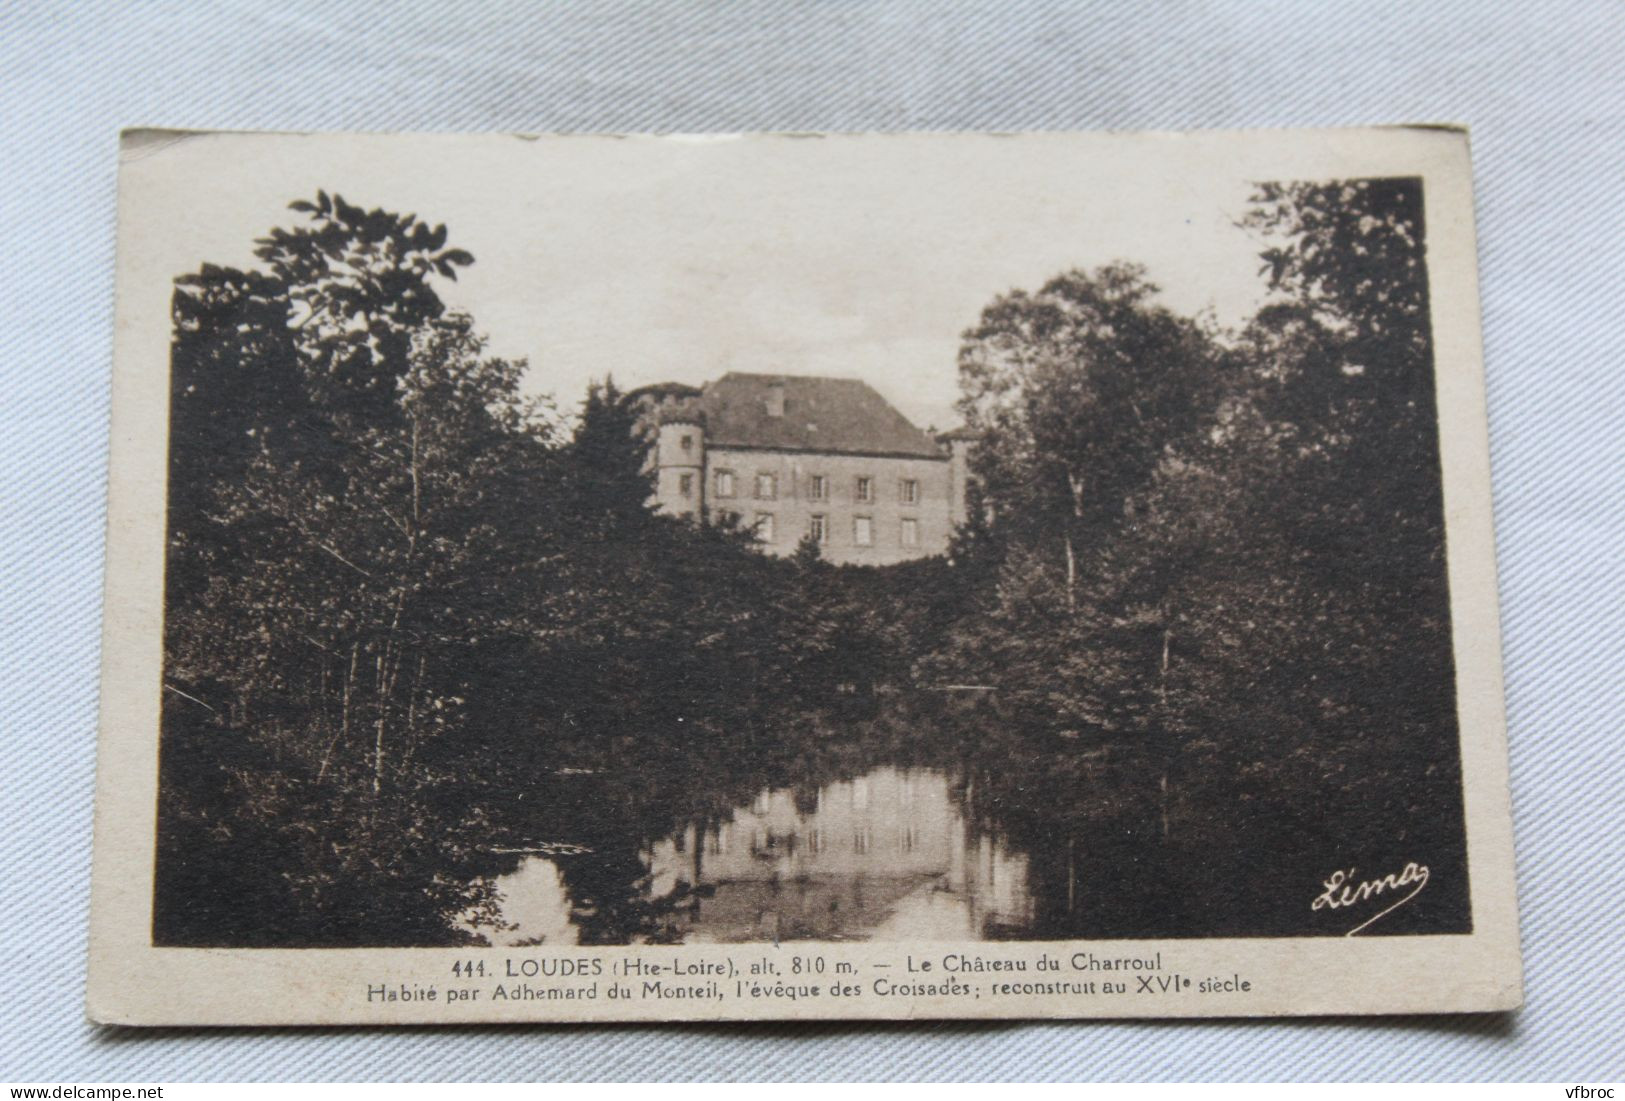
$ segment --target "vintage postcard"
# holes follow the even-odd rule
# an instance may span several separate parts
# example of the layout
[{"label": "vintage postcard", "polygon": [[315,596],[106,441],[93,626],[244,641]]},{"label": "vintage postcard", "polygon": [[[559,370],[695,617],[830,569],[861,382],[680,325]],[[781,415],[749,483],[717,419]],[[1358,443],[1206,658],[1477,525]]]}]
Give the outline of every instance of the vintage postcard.
[{"label": "vintage postcard", "polygon": [[488,136],[128,132],[122,144],[104,667],[88,1006],[97,1022],[140,1025],[665,1020],[1210,1016],[1505,1011],[1521,1000],[1468,136],[1421,127],[1317,132],[979,135]]}]

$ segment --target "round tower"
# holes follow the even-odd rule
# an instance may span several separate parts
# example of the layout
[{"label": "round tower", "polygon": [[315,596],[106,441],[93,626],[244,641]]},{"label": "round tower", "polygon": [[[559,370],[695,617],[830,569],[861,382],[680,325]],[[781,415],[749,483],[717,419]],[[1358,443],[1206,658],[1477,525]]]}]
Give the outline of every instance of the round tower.
[{"label": "round tower", "polygon": [[704,492],[705,440],[703,420],[694,410],[676,408],[662,410],[657,432],[655,448],[656,483],[656,502],[661,512],[698,519],[702,515]]}]

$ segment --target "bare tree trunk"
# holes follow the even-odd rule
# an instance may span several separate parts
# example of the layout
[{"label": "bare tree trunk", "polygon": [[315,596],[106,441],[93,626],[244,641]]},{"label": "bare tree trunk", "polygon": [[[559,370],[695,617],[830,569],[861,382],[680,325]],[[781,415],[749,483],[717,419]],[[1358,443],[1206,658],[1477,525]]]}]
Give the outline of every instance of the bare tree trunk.
[{"label": "bare tree trunk", "polygon": [[1075,838],[1069,837],[1067,843],[1067,911],[1070,915],[1076,911],[1076,867]]},{"label": "bare tree trunk", "polygon": [[1083,502],[1084,484],[1082,478],[1075,474],[1068,473],[1068,479],[1072,500],[1072,521],[1068,528],[1065,539],[1067,574],[1066,590],[1068,610],[1074,612],[1076,605],[1075,591],[1077,570],[1076,555],[1073,539],[1073,533],[1078,527],[1083,517]]},{"label": "bare tree trunk", "polygon": [[1068,611],[1075,611],[1076,557],[1071,533],[1069,531],[1065,538],[1066,574],[1066,592]]},{"label": "bare tree trunk", "polygon": [[[1170,666],[1172,629],[1165,627],[1163,634],[1159,678],[1159,700],[1162,717],[1161,721],[1165,734],[1169,723],[1167,708],[1168,694],[1168,677]],[[1168,794],[1169,784],[1167,765],[1165,763],[1160,783],[1161,793],[1161,826],[1164,839],[1169,836]]]},{"label": "bare tree trunk", "polygon": [[1171,629],[1165,628],[1163,635],[1160,669],[1160,702],[1164,710],[1164,721],[1166,721],[1167,691],[1167,682],[1170,664]]},{"label": "bare tree trunk", "polygon": [[416,723],[416,705],[422,689],[422,682],[427,658],[420,652],[412,685],[409,693],[406,726],[406,742],[398,766],[398,772],[404,775],[415,749],[418,738]]},{"label": "bare tree trunk", "polygon": [[377,705],[374,757],[373,793],[381,793],[384,768],[386,734],[389,709],[399,677],[399,667],[403,649],[399,636],[410,577],[415,565],[415,551],[421,523],[421,486],[419,466],[420,438],[420,421],[414,417],[412,424],[410,471],[412,504],[410,529],[407,534],[408,541],[390,624],[377,654],[375,669],[375,689]]},{"label": "bare tree trunk", "polygon": [[421,491],[419,467],[420,423],[415,416],[412,422],[411,480],[412,484],[412,516],[413,520],[412,531],[409,542],[409,555],[415,544],[421,520]]},{"label": "bare tree trunk", "polygon": [[339,728],[330,742],[324,755],[317,776],[318,783],[324,776],[337,745],[347,736],[349,725],[352,684],[354,679],[358,656],[358,644],[352,643],[349,666],[344,681],[341,706],[341,720]]},{"label": "bare tree trunk", "polygon": [[387,699],[384,693],[385,685],[384,680],[385,676],[384,653],[381,646],[375,660],[375,690],[377,711],[374,756],[373,793],[378,794],[381,790],[386,722],[387,714]]}]

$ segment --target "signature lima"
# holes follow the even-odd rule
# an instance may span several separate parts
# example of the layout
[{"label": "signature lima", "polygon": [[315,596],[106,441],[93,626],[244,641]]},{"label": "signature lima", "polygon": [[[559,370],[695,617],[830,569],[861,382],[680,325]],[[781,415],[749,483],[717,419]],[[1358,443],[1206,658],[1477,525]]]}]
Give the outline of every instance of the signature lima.
[{"label": "signature lima", "polygon": [[1345,935],[1354,936],[1384,917],[1410,902],[1426,887],[1429,876],[1428,866],[1408,861],[1400,872],[1356,882],[1356,868],[1335,871],[1323,881],[1323,891],[1312,901],[1311,910],[1318,911],[1324,909],[1336,910],[1359,905],[1370,900],[1392,898],[1396,893],[1409,890],[1395,899],[1383,909],[1349,930]]}]

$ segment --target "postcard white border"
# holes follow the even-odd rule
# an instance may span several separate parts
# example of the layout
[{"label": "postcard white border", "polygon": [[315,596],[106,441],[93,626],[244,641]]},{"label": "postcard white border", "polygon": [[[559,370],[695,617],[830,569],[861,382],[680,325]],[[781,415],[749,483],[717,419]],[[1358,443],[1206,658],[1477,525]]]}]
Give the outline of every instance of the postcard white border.
[{"label": "postcard white border", "polygon": [[[1019,156],[1022,143],[1077,142],[1099,157],[1141,159],[1198,180],[1205,164],[1241,165],[1255,179],[1330,179],[1366,176],[1421,176],[1424,187],[1473,925],[1470,935],[1032,942],[915,946],[865,943],[534,949],[159,949],[150,943],[155,835],[161,663],[171,269],[162,246],[167,227],[143,217],[154,194],[204,183],[173,172],[166,150],[185,141],[220,143],[222,156],[364,155],[372,143],[421,143],[427,163],[507,143],[519,155],[567,156],[572,145],[604,138],[549,136],[516,143],[511,136],[189,134],[140,130],[125,135],[120,173],[116,319],[102,680],[87,1005],[95,1022],[131,1025],[231,1025],[765,1019],[1159,1017],[1465,1012],[1512,1009],[1522,1001],[1470,163],[1466,132],[1446,127],[1122,134],[944,135],[849,135],[834,142],[1003,142],[1001,156]],[[850,961],[868,988],[883,973],[896,981],[904,958],[937,960],[954,953],[986,959],[1069,959],[1080,952],[1108,958],[1162,956],[1164,976],[1243,976],[1251,990],[1221,995],[1176,991],[1153,997],[881,996],[688,1000],[447,1002],[453,962],[483,959],[496,972],[511,958],[598,959],[605,973],[627,958],[669,956],[695,962],[796,955]],[[437,1000],[369,1001],[357,993],[379,983],[438,989]],[[768,158],[790,135],[706,139],[746,142]],[[700,144],[683,138],[635,137],[631,141]],[[1054,982],[1079,978],[1071,970],[1053,973]],[[1029,969],[1019,981],[1043,981]]]}]

